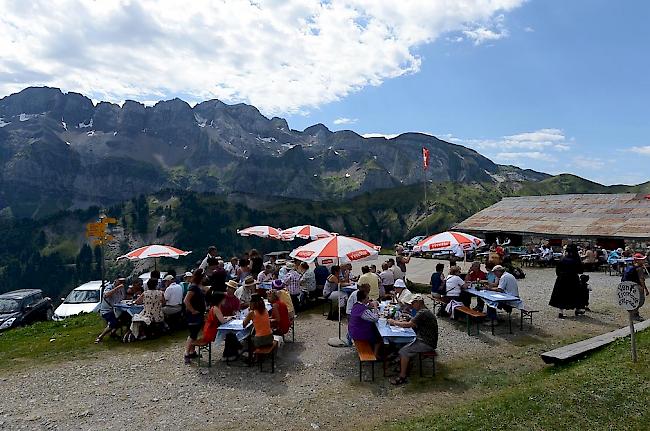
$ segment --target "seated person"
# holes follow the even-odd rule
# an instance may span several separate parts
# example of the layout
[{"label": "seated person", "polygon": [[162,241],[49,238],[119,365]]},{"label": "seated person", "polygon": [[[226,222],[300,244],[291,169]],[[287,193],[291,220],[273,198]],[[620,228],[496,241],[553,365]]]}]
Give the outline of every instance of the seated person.
[{"label": "seated person", "polygon": [[449,275],[445,279],[445,290],[443,295],[443,298],[450,300],[456,300],[458,301],[465,283],[463,279],[460,277],[461,271],[460,267],[456,266],[452,266],[449,270]]},{"label": "seated person", "polygon": [[287,307],[290,319],[293,319],[295,316],[295,311],[291,297],[287,289],[284,288],[284,284],[281,280],[277,279],[272,282],[272,287],[276,292],[279,298]]},{"label": "seated person", "polygon": [[395,279],[393,271],[389,267],[388,263],[384,262],[381,266],[382,270],[379,274],[381,281],[382,289],[385,295],[389,295],[393,291]]},{"label": "seated person", "polygon": [[257,281],[258,283],[271,282],[273,281],[273,266],[269,264],[268,264],[264,267],[263,271],[259,272],[258,276],[257,277]]},{"label": "seated person", "polygon": [[114,305],[122,301],[125,298],[124,279],[116,279],[113,284],[108,286],[105,290],[103,298],[100,304],[100,315],[107,323],[106,327],[98,337],[96,338],[95,343],[100,343],[105,336],[109,334],[114,335],[119,327],[120,326],[119,321],[114,311]]},{"label": "seated person", "polygon": [[235,296],[240,300],[242,309],[248,307],[252,297],[256,292],[257,283],[252,276],[247,276],[244,280],[243,284],[235,291]]},{"label": "seated person", "polygon": [[[498,281],[496,287],[490,284],[488,284],[487,290],[491,290],[508,294],[519,298],[518,285],[516,278],[506,270],[506,268],[500,265],[496,265],[492,270]],[[502,309],[508,313],[512,312],[513,307],[519,308],[523,307],[523,301],[519,300],[506,301],[506,302],[501,301],[497,304],[494,304],[497,308]],[[492,320],[496,320],[496,312],[495,307],[488,307],[487,313],[489,318]]]},{"label": "seated person", "polygon": [[431,276],[430,284],[431,286],[431,290],[432,296],[441,296],[444,292],[444,273],[443,275],[444,268],[444,264],[440,263],[436,264],[435,271]]},{"label": "seated person", "polygon": [[403,279],[397,279],[394,283],[394,297],[396,301],[400,306],[401,308],[405,308],[409,307],[410,302],[413,295],[407,287]]},{"label": "seated person", "polygon": [[143,312],[138,313],[133,316],[130,331],[137,339],[144,339],[146,336],[143,330],[147,327],[161,323],[165,320],[162,309],[165,304],[165,300],[163,292],[157,289],[159,280],[153,278],[148,280],[147,285],[147,290],[133,303],[144,305]]},{"label": "seated person", "polygon": [[125,299],[130,300],[136,300],[143,292],[143,283],[142,279],[138,278],[136,278],[133,282],[131,286],[127,289]]},{"label": "seated person", "polygon": [[382,343],[381,338],[378,332],[375,324],[379,318],[376,302],[370,305],[370,300],[365,288],[357,290],[356,301],[351,310],[348,326],[349,335],[353,341],[367,341],[374,348],[375,356],[379,357],[380,350]]},{"label": "seated person", "polygon": [[361,267],[362,274],[359,278],[357,283],[360,285],[365,284],[369,285],[370,289],[368,293],[369,297],[373,300],[378,299],[380,295],[379,288],[379,279],[375,273],[371,272],[371,268],[367,265]]},{"label": "seated person", "polygon": [[177,314],[182,311],[183,289],[181,285],[175,282],[175,278],[171,275],[167,275],[164,279],[165,287],[164,293],[165,305],[162,310],[165,316],[169,316]]},{"label": "seated person", "polygon": [[416,334],[416,339],[399,350],[400,362],[400,376],[391,380],[392,384],[397,385],[404,384],[407,380],[407,375],[410,359],[414,357],[419,353],[433,352],[437,348],[438,336],[438,326],[436,318],[432,312],[425,306],[424,299],[421,295],[417,294],[412,297],[411,305],[416,311],[416,315],[409,321],[405,322],[388,319],[387,324],[405,328],[413,328]]},{"label": "seated person", "polygon": [[226,283],[226,292],[223,300],[219,306],[221,311],[224,316],[234,316],[241,308],[241,304],[240,300],[236,297],[235,292],[239,287],[238,284],[233,280],[231,280]]},{"label": "seated person", "polygon": [[368,298],[369,296],[370,288],[370,284],[360,284],[357,290],[354,291],[349,295],[346,306],[346,314],[349,316],[355,303],[358,301],[358,293],[363,290]]},{"label": "seated person", "polygon": [[225,299],[225,295],[221,292],[216,291],[207,295],[206,298],[209,307],[203,327],[202,336],[191,344],[195,346],[203,346],[215,341],[219,326],[233,319],[233,316],[224,316],[220,309]]},{"label": "seated person", "polygon": [[[471,288],[473,283],[477,282],[486,281],[487,277],[487,274],[481,270],[481,263],[477,261],[473,261],[471,265],[470,269],[467,274],[464,281],[464,289]],[[469,307],[471,304],[471,300],[472,296],[463,289],[460,296],[462,301],[465,306]]]},{"label": "seated person", "polygon": [[272,306],[270,322],[274,334],[282,336],[288,332],[291,325],[291,319],[290,321],[287,305],[282,301],[281,301],[277,291],[271,290],[268,294],[268,299]]},{"label": "seated person", "polygon": [[250,311],[243,321],[243,326],[245,327],[252,321],[255,332],[252,338],[252,347],[255,348],[263,347],[271,345],[274,341],[271,326],[269,314],[266,309],[265,303],[260,295],[255,294],[251,296],[250,307]]}]

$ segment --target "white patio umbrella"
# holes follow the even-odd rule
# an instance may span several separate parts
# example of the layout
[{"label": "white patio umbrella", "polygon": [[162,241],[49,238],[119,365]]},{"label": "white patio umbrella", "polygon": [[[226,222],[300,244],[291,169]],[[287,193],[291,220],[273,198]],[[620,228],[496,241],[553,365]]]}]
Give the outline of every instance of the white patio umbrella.
[{"label": "white patio umbrella", "polygon": [[251,236],[257,236],[263,238],[267,238],[282,239],[281,232],[283,230],[269,226],[253,226],[241,230],[237,230],[237,234],[244,237]]},{"label": "white patio umbrella", "polygon": [[319,227],[310,225],[301,225],[282,230],[282,236],[283,240],[292,240],[296,237],[307,240],[309,239],[316,240],[333,236],[333,234]]},{"label": "white patio umbrella", "polygon": [[415,250],[423,252],[429,251],[446,252],[450,252],[459,257],[463,257],[469,251],[474,250],[480,247],[485,246],[485,242],[481,239],[465,233],[451,231],[447,231],[430,236],[424,239],[417,244]]},{"label": "white patio umbrella", "polygon": [[[156,258],[165,257],[177,259],[181,256],[185,256],[191,253],[191,251],[185,251],[172,246],[162,245],[148,245],[136,249],[124,255],[118,257],[117,260],[125,259],[132,260],[137,260],[149,258]],[[156,259],[154,262],[155,268],[157,265]]]},{"label": "white patio umbrella", "polygon": [[[317,240],[295,249],[290,253],[290,257],[310,263],[318,260],[321,264],[326,265],[348,263],[377,259],[380,247],[366,241],[356,238],[337,235]],[[330,338],[327,343],[334,347],[342,347],[348,345],[345,341],[341,339],[341,316],[340,307],[337,303],[338,311],[338,338]],[[341,287],[339,282],[337,289],[340,298]]]}]

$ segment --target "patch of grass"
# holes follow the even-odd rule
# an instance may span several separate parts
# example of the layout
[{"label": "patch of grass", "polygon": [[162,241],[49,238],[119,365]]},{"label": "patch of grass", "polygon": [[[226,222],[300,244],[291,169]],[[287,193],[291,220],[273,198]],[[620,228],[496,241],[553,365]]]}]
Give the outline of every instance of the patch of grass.
[{"label": "patch of grass", "polygon": [[123,344],[118,340],[114,340],[107,337],[99,344],[94,344],[94,340],[105,327],[105,322],[98,314],[92,313],[72,317],[60,322],[51,321],[45,322],[40,322],[24,327],[13,329],[0,333],[0,372],[29,368],[35,365],[91,358],[106,350],[124,351],[133,350],[155,350],[170,343],[180,343],[186,336],[185,331],[178,331],[170,335],[135,343]]},{"label": "patch of grass", "polygon": [[[427,415],[387,426],[391,430],[486,430],[495,429],[524,430],[594,430],[598,429],[619,430],[647,430],[649,416],[645,399],[650,390],[650,331],[638,334],[639,360],[636,364],[631,363],[629,340],[621,340],[584,360],[565,366],[549,367],[536,371],[506,373],[476,368],[468,370],[468,377],[460,379],[460,383],[474,381],[474,387],[480,389],[491,388],[476,400],[446,409],[436,407]],[[516,366],[517,358],[509,358],[514,361]]]}]

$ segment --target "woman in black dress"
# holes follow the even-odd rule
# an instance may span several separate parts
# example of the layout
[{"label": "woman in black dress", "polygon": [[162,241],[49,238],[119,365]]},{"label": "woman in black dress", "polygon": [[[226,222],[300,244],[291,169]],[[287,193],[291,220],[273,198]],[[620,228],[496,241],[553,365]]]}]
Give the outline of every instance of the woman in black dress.
[{"label": "woman in black dress", "polygon": [[571,244],[567,246],[565,255],[558,263],[556,267],[556,272],[557,278],[550,299],[549,305],[559,309],[559,318],[564,318],[563,310],[574,309],[576,315],[584,314],[584,307],[586,307],[581,290],[582,286],[578,275],[583,273],[583,266],[576,245]]}]

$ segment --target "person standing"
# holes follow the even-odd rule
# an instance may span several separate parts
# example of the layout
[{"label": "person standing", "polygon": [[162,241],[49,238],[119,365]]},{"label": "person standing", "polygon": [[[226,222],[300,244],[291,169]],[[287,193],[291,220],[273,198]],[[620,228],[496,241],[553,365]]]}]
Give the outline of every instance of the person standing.
[{"label": "person standing", "polygon": [[203,270],[197,269],[193,274],[192,280],[187,294],[184,300],[186,311],[186,316],[189,334],[186,344],[185,357],[185,364],[190,364],[191,359],[198,356],[195,350],[194,346],[204,322],[204,315],[206,307],[205,296],[200,286],[203,278]]},{"label": "person standing", "polygon": [[95,343],[100,343],[104,337],[110,333],[111,335],[115,334],[120,325],[117,317],[114,311],[114,305],[122,301],[126,295],[123,279],[116,279],[113,284],[106,287],[100,306],[100,315],[107,323],[106,327],[98,337],[96,338]]},{"label": "person standing", "polygon": [[381,280],[382,288],[385,296],[390,295],[393,290],[395,280],[393,271],[390,268],[388,262],[382,263],[382,270],[379,275]]},{"label": "person standing", "polygon": [[199,268],[205,272],[208,266],[208,259],[211,258],[218,258],[216,246],[210,246],[207,251],[207,253],[200,265]]},{"label": "person standing", "polygon": [[[622,276],[622,281],[628,281],[633,282],[639,285],[644,292],[646,296],[650,294],[645,281],[645,274],[644,267],[646,260],[646,256],[640,253],[636,253],[633,257],[633,264],[625,269]],[[636,310],[634,317],[635,320],[639,321],[643,320],[640,315],[638,310]]]},{"label": "person standing", "polygon": [[300,284],[301,276],[296,270],[295,264],[292,262],[287,262],[286,265],[288,271],[282,280],[284,287],[288,290],[291,297],[294,309],[300,311],[301,302],[300,298],[302,293]]},{"label": "person standing", "polygon": [[559,309],[558,318],[564,318],[564,310],[575,309],[575,316],[584,314],[584,309],[581,309],[580,298],[580,283],[579,274],[583,273],[583,265],[580,258],[577,246],[574,244],[569,244],[566,249],[565,256],[557,263],[556,272],[557,276],[550,300],[549,305]]},{"label": "person standing", "polygon": [[264,267],[263,263],[263,259],[260,254],[256,249],[251,249],[249,253],[251,265],[251,272],[253,277],[257,278],[258,274],[263,271]]}]

